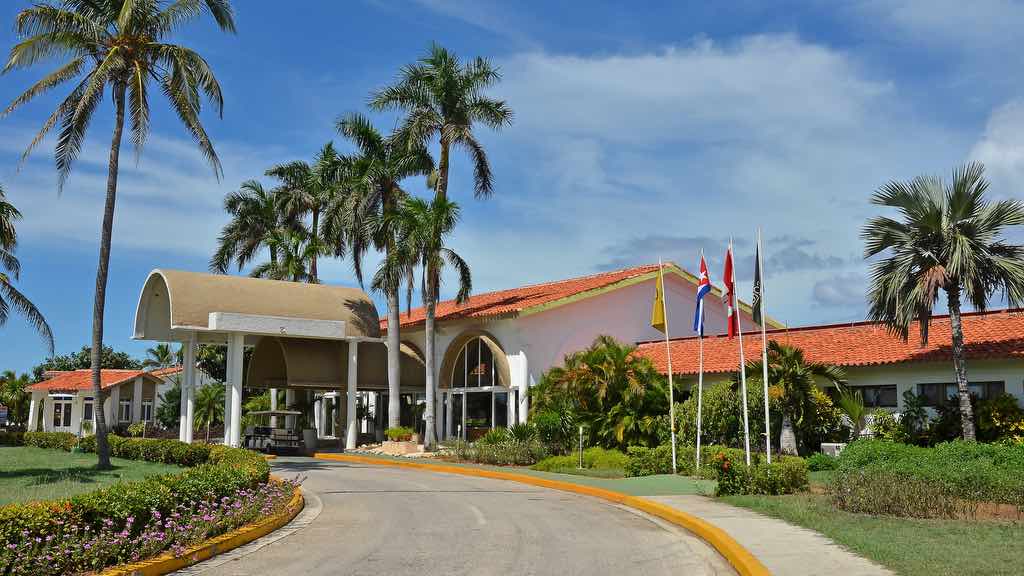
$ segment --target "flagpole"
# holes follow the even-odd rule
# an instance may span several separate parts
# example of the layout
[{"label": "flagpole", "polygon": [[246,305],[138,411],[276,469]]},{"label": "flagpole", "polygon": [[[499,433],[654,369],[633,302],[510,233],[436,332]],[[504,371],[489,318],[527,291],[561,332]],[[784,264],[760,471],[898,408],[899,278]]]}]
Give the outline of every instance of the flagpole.
[{"label": "flagpole", "polygon": [[[743,413],[745,456],[746,464],[749,466],[751,462],[750,453],[749,426],[747,392],[742,326],[739,303],[735,286],[735,270],[736,266],[735,261],[735,255],[733,255],[732,283],[734,288],[733,289],[732,301],[739,341],[739,360],[741,380],[742,403]],[[732,253],[732,240],[730,237],[729,251]]]},{"label": "flagpole", "polygon": [[677,474],[676,444],[674,406],[673,374],[669,330],[669,325],[667,311],[667,289],[664,281],[663,266],[661,258],[659,258],[659,279],[661,283],[662,291],[662,312],[664,323],[665,344],[667,359],[668,382],[669,386],[670,414],[670,433],[672,448],[672,466],[673,474]]},{"label": "flagpole", "polygon": [[760,305],[762,349],[763,383],[763,397],[765,418],[766,442],[766,453],[767,463],[771,464],[772,453],[771,452],[771,430],[770,426],[768,367],[766,331],[765,296],[766,292],[765,283],[765,272],[763,264],[763,247],[760,226],[757,231],[758,253],[758,267],[760,271]]},{"label": "flagpole", "polygon": [[[700,308],[700,321],[698,333],[699,349],[698,391],[698,400],[697,421],[696,426],[697,430],[696,445],[696,465],[695,470],[699,471],[701,459],[701,437],[702,415],[702,394],[703,372],[703,298],[700,298],[697,304]],[[700,263],[704,262],[703,248],[701,251]]]}]

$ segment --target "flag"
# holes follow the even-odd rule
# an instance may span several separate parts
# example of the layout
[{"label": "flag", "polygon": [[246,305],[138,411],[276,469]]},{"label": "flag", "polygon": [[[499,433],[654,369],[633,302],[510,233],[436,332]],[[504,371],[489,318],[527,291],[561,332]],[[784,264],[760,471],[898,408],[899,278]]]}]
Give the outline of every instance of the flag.
[{"label": "flag", "polygon": [[761,325],[763,320],[762,315],[762,307],[763,287],[761,263],[761,254],[760,237],[759,235],[755,255],[755,266],[753,283],[752,316],[753,320],[756,324]]},{"label": "flag", "polygon": [[661,332],[665,332],[665,315],[664,296],[663,275],[660,265],[656,283],[656,292],[654,301],[652,306],[651,319],[651,326]]},{"label": "flag", "polygon": [[727,335],[731,338],[735,336],[737,331],[737,315],[733,305],[735,301],[735,281],[733,267],[733,261],[732,246],[730,242],[725,259],[725,266],[723,274],[723,280],[726,289],[723,294],[723,303],[725,304],[727,312]]},{"label": "flag", "polygon": [[704,304],[703,299],[711,290],[711,286],[706,263],[702,253],[700,260],[699,269],[700,276],[697,288],[695,313],[693,325],[693,331],[699,335],[703,335],[704,329]]}]

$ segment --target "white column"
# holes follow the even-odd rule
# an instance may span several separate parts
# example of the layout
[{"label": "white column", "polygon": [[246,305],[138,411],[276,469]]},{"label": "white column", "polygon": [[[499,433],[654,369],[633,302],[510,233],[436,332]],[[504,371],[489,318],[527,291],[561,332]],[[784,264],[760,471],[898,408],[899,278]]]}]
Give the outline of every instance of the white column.
[{"label": "white column", "polygon": [[[286,410],[291,410],[295,403],[295,391],[289,388],[285,390],[285,400]],[[295,416],[285,416],[285,429],[292,430],[296,427]]]},{"label": "white column", "polygon": [[358,341],[348,341],[348,356],[347,377],[346,381],[347,387],[347,415],[346,422],[347,426],[346,447],[347,450],[352,450],[356,448],[358,431],[356,413],[357,390],[358,348]]},{"label": "white column", "polygon": [[[269,391],[270,395],[270,410],[274,411],[278,409],[278,404],[277,389],[272,387]],[[277,416],[272,415],[270,418],[270,428],[277,428]]]},{"label": "white column", "polygon": [[523,423],[527,422],[529,407],[529,391],[530,381],[528,361],[525,351],[520,351],[515,357],[516,362],[510,367],[511,377],[515,388],[519,389],[519,422]]},{"label": "white column", "polygon": [[47,432],[52,430],[53,406],[54,402],[47,396],[42,401],[42,431]]},{"label": "white column", "polygon": [[325,437],[325,420],[326,412],[325,407],[326,403],[326,399],[322,396],[316,401],[314,409],[315,421],[315,426],[318,438],[322,438]]},{"label": "white column", "polygon": [[224,407],[224,426],[223,445],[230,445],[231,438],[230,433],[232,394],[231,379],[232,381],[234,355],[232,353],[232,348],[233,336],[229,335],[229,339],[225,355],[226,361]]},{"label": "white column", "polygon": [[108,424],[112,427],[120,423],[120,386],[113,386],[110,391],[110,397],[112,416],[111,420]]},{"label": "white column", "polygon": [[36,392],[32,392],[30,399],[28,422],[27,421],[26,431],[33,432],[37,431],[37,425],[39,414],[39,409],[41,398],[41,394]]},{"label": "white column", "polygon": [[193,438],[194,404],[196,372],[196,344],[194,333],[183,346],[183,368],[180,378],[180,386],[181,394],[180,405],[179,438],[182,442],[191,443]]},{"label": "white column", "polygon": [[72,399],[71,407],[72,411],[71,424],[72,432],[78,436],[82,436],[82,418],[84,410],[84,397],[80,395],[76,395]]},{"label": "white column", "polygon": [[445,427],[444,434],[440,437],[446,440],[452,437],[453,432],[452,428],[453,422],[453,411],[452,411],[454,395],[448,390],[443,392],[446,399],[447,406],[447,410],[445,414]]},{"label": "white column", "polygon": [[231,382],[231,398],[230,445],[236,447],[241,445],[241,413],[243,369],[244,334],[239,333],[233,334],[229,348],[229,355],[233,356]]},{"label": "white column", "polygon": [[136,377],[134,381],[132,401],[132,422],[141,422],[142,418],[142,405],[143,383],[142,377]]},{"label": "white column", "polygon": [[105,417],[105,421],[108,431],[115,424],[114,420],[113,395],[113,389],[106,391],[102,405],[98,409],[104,410]]}]

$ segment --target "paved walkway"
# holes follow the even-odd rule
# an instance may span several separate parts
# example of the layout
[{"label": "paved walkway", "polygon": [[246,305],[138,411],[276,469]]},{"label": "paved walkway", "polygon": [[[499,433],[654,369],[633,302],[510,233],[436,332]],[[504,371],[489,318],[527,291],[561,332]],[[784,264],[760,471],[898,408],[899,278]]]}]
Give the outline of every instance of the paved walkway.
[{"label": "paved walkway", "polygon": [[773,574],[791,576],[889,576],[892,572],[841,547],[819,533],[747,510],[729,505],[708,497],[696,495],[645,496],[651,500],[666,504],[703,519],[721,528],[756,556]]},{"label": "paved walkway", "polygon": [[351,574],[538,575],[611,574],[734,575],[732,568],[709,545],[684,530],[637,511],[589,497],[514,482],[398,468],[283,457],[273,462],[274,473],[284,476],[305,475],[303,487],[320,513],[299,518],[301,526],[282,536],[276,532],[224,558],[215,558],[187,570],[189,574],[219,575],[278,574]]}]

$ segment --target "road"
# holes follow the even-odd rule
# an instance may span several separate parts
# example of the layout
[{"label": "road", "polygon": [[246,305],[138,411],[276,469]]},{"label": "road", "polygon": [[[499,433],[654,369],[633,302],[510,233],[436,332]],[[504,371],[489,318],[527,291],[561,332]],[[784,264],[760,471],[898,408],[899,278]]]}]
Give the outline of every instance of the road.
[{"label": "road", "polygon": [[285,459],[275,462],[275,473],[286,477],[305,476],[303,487],[310,494],[306,509],[286,536],[275,533],[240,550],[195,566],[186,574],[221,575],[322,575],[479,575],[671,574],[678,575],[733,574],[729,565],[707,545],[690,533],[633,510],[593,498],[506,481],[403,469],[304,459]]}]

